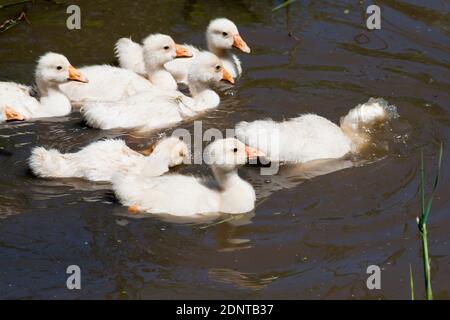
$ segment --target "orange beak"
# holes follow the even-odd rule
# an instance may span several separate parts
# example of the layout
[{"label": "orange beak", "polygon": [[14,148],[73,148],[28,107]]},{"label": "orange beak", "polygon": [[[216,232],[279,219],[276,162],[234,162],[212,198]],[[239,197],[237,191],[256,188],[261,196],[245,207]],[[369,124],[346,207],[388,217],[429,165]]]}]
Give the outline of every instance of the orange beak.
[{"label": "orange beak", "polygon": [[245,42],[238,33],[233,36],[234,43],[233,41],[233,47],[234,47],[246,53],[250,53],[251,51],[247,44]]},{"label": "orange beak", "polygon": [[140,210],[139,206],[137,205],[133,205],[128,207],[128,212],[132,214],[138,214]]},{"label": "orange beak", "polygon": [[249,146],[245,146],[245,151],[248,159],[255,159],[259,157],[265,156],[265,154],[257,149],[253,148]]},{"label": "orange beak", "polygon": [[233,78],[229,72],[224,68],[223,69],[223,76],[221,80],[222,80],[226,81],[232,84],[236,83],[235,82]]},{"label": "orange beak", "polygon": [[87,83],[88,81],[78,70],[71,65],[69,67],[69,73],[68,80],[72,81],[76,81],[84,83]]},{"label": "orange beak", "polygon": [[176,56],[177,58],[184,57],[191,57],[193,56],[191,52],[186,48],[185,47],[178,44],[175,44],[176,52]]},{"label": "orange beak", "polygon": [[25,120],[25,119],[20,113],[15,111],[14,109],[7,106],[4,110],[5,118],[6,116],[6,121],[12,121],[16,120],[21,121]]}]

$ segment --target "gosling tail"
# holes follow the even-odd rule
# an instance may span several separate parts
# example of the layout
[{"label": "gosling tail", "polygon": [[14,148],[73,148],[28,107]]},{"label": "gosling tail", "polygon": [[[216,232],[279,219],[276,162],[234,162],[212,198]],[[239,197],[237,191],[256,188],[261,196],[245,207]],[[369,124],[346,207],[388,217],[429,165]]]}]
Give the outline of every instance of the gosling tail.
[{"label": "gosling tail", "polygon": [[359,105],[349,111],[347,115],[341,118],[340,126],[344,133],[352,139],[354,151],[358,151],[370,141],[370,134],[372,129],[389,121],[394,118],[398,118],[397,108],[393,105],[389,105],[387,101],[381,98],[370,98],[368,102]]},{"label": "gosling tail", "polygon": [[71,154],[63,154],[58,151],[59,150],[53,149],[48,150],[42,147],[35,147],[32,151],[29,160],[29,165],[32,171],[36,176],[41,177],[55,177],[59,178],[68,177],[72,177],[76,176],[75,168],[71,164]]},{"label": "gosling tail", "polygon": [[140,75],[145,76],[146,74],[143,55],[143,49],[141,45],[135,42],[128,38],[120,38],[116,43],[114,48],[115,54],[119,62],[120,67],[131,70]]}]

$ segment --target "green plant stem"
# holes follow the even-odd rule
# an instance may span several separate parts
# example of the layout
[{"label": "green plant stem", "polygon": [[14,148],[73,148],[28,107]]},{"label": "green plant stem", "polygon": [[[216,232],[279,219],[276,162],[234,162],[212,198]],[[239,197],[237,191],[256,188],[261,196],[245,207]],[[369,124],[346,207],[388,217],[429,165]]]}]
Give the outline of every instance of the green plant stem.
[{"label": "green plant stem", "polygon": [[426,294],[427,300],[433,300],[433,296],[432,292],[430,274],[430,267],[428,251],[427,232],[426,223],[421,226],[422,231],[421,232],[422,244],[423,254],[423,258],[424,272],[425,282]]},{"label": "green plant stem", "polygon": [[414,286],[413,273],[411,264],[409,265],[410,269],[410,288],[411,296],[411,300],[415,300],[414,291]]},{"label": "green plant stem", "polygon": [[421,149],[421,161],[420,168],[419,185],[420,191],[421,211],[421,215],[420,219],[423,219],[423,216],[425,212],[425,199],[424,180],[424,160],[423,149]]},{"label": "green plant stem", "polygon": [[288,0],[284,2],[277,6],[272,9],[272,11],[276,11],[285,7],[297,1],[298,0]]}]

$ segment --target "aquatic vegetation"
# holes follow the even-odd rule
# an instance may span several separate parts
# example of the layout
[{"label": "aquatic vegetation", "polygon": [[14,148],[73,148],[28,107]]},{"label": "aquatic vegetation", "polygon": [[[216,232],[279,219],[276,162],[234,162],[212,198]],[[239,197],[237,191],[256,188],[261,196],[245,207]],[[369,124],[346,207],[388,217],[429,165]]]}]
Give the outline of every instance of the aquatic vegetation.
[{"label": "aquatic vegetation", "polygon": [[[438,159],[438,166],[431,194],[427,202],[425,200],[424,175],[424,167],[423,150],[421,154],[420,177],[420,183],[421,211],[421,215],[417,219],[418,228],[421,236],[422,248],[422,256],[424,271],[424,275],[426,294],[427,300],[433,300],[433,295],[431,285],[430,263],[428,246],[427,231],[427,223],[431,208],[433,199],[434,199],[437,188],[442,167],[443,145],[441,141]],[[410,266],[411,299],[414,299],[414,287],[412,277],[412,271]]]},{"label": "aquatic vegetation", "polygon": [[410,269],[410,288],[411,296],[411,300],[415,300],[414,291],[414,286],[413,273],[411,264],[409,265]]},{"label": "aquatic vegetation", "polygon": [[287,0],[285,1],[279,5],[273,8],[272,11],[276,11],[285,7],[297,1],[298,0]]},{"label": "aquatic vegetation", "polygon": [[[381,31],[366,31],[366,2],[306,1],[194,1],[188,0],[152,1],[80,1],[82,30],[67,29],[67,5],[78,1],[32,0],[28,3],[0,9],[0,25],[7,19],[16,19],[23,9],[31,23],[22,20],[0,35],[0,80],[32,84],[36,57],[45,50],[61,50],[79,64],[113,64],[113,45],[121,35],[138,40],[153,32],[173,33],[177,40],[208,48],[203,32],[211,18],[230,17],[242,28],[242,35],[254,51],[255,55],[238,54],[245,72],[238,85],[221,93],[222,107],[170,128],[151,131],[119,129],[105,131],[89,129],[78,111],[81,104],[75,105],[73,114],[56,119],[6,123],[0,130],[0,299],[138,299],[212,299],[228,297],[247,300],[261,297],[269,299],[399,299],[425,300],[421,237],[417,232],[415,218],[421,216],[419,196],[420,145],[428,143],[424,150],[426,205],[432,191],[440,142],[449,137],[448,74],[450,64],[445,46],[450,37],[443,0],[430,0],[420,6],[390,0],[380,3],[388,17]],[[276,176],[260,175],[273,164],[243,165],[239,172],[256,190],[255,210],[244,214],[189,218],[130,211],[119,205],[109,183],[84,181],[76,178],[56,179],[34,177],[27,161],[33,147],[40,145],[70,153],[103,139],[123,139],[132,150],[146,150],[164,135],[180,134],[193,152],[191,162],[176,169],[175,174],[200,177],[205,187],[220,188],[211,178],[213,172],[203,161],[206,139],[216,139],[215,133],[225,135],[239,122],[270,118],[280,122],[304,114],[316,113],[336,123],[349,109],[372,96],[382,96],[398,107],[401,117],[389,124],[360,129],[374,139],[357,155],[305,165],[283,164]],[[450,189],[446,184],[450,173],[444,164],[427,228],[433,299],[448,299],[450,292],[450,270],[447,233],[450,229]],[[81,267],[82,290],[67,290],[67,268],[72,262]],[[381,290],[367,288],[367,264],[380,265]],[[296,136],[287,145],[290,149],[299,144]],[[0,6],[22,0],[0,0]],[[175,192],[167,192],[175,203]]]},{"label": "aquatic vegetation", "polygon": [[0,33],[2,33],[8,30],[17,25],[22,21],[24,20],[27,21],[26,13],[23,10],[17,17],[17,18],[12,19],[8,19],[4,21],[4,22],[0,24]]},{"label": "aquatic vegetation", "polygon": [[[12,28],[17,25],[22,21],[24,21],[28,22],[26,14],[25,9],[23,9],[17,16],[16,18],[11,18],[6,20],[1,23],[0,24],[0,33],[2,33]],[[6,8],[29,3],[33,1],[34,3],[34,0],[21,0],[21,1],[10,3],[4,4],[0,4],[0,9],[4,9]]]}]

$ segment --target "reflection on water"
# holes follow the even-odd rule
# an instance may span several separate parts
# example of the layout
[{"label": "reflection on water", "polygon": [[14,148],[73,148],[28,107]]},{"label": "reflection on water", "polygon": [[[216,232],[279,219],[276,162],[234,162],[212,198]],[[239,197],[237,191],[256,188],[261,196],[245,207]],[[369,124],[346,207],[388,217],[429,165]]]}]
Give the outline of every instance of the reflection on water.
[{"label": "reflection on water", "polygon": [[270,275],[256,275],[243,273],[236,271],[228,269],[210,269],[209,272],[209,277],[214,280],[219,282],[233,284],[238,287],[243,289],[260,290],[264,288],[269,284],[274,281],[278,279],[278,276]]},{"label": "reflection on water", "polygon": [[[257,206],[253,212],[242,215],[205,217],[201,220],[175,220],[171,217],[131,215],[117,203],[108,184],[92,183],[77,179],[36,179],[28,172],[27,159],[33,146],[40,145],[70,152],[103,138],[123,138],[134,149],[146,148],[163,133],[170,134],[174,128],[148,133],[117,130],[103,131],[87,128],[77,111],[68,117],[25,123],[11,123],[0,126],[0,298],[187,298],[333,298],[404,299],[409,297],[409,263],[415,271],[422,269],[415,218],[419,209],[418,188],[418,161],[423,147],[428,172],[433,176],[438,141],[447,144],[449,135],[450,65],[449,1],[379,1],[383,17],[381,31],[365,30],[365,2],[301,1],[275,13],[270,11],[276,1],[227,1],[173,0],[161,2],[147,1],[76,1],[82,8],[82,30],[68,32],[65,26],[67,4],[39,1],[26,7],[30,24],[22,23],[0,35],[0,78],[31,83],[36,57],[49,50],[64,53],[75,66],[114,62],[113,45],[118,38],[131,35],[137,41],[152,32],[170,33],[176,41],[204,46],[204,28],[213,16],[227,16],[237,23],[241,34],[252,49],[252,55],[239,54],[245,71],[238,84],[224,95],[219,108],[200,117],[204,130],[213,127],[223,131],[239,122],[265,118],[281,120],[312,111],[335,122],[351,108],[371,97],[382,97],[397,106],[400,118],[372,133],[376,141],[360,154],[351,158],[284,167],[274,176],[261,176],[258,166],[243,166],[239,173],[257,189]],[[429,234],[433,289],[436,298],[450,298],[450,255],[448,243],[450,191],[448,184],[449,169],[444,166],[442,180],[430,219]],[[67,265],[79,264],[83,274],[83,291],[69,292],[65,287]],[[365,288],[366,267],[377,263],[383,270],[382,290],[374,292]],[[205,165],[179,166],[173,172],[211,177],[211,172]],[[0,22],[17,15],[20,7],[0,9]],[[179,125],[193,133],[193,123],[188,121]],[[416,292],[423,292],[422,283],[416,278]],[[444,158],[450,156],[446,148]]]}]

